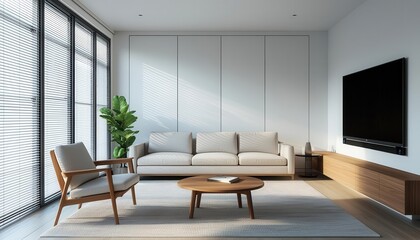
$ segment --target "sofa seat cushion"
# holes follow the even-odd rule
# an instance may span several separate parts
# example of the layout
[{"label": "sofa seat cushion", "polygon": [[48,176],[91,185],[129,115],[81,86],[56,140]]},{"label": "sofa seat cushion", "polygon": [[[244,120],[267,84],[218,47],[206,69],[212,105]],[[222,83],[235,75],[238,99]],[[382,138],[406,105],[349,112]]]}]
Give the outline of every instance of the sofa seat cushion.
[{"label": "sofa seat cushion", "polygon": [[163,166],[167,165],[174,166],[179,165],[186,166],[191,165],[192,159],[192,154],[176,152],[160,152],[156,153],[153,153],[146,155],[142,157],[137,160],[137,165],[142,166],[140,165],[149,166]]},{"label": "sofa seat cushion", "polygon": [[217,152],[211,152],[209,153],[200,153],[193,156],[192,161],[192,165],[202,165],[206,166],[206,165],[210,166],[211,165],[215,166],[216,165],[220,166],[229,165],[238,165],[238,156],[234,154],[229,153]]},{"label": "sofa seat cushion", "polygon": [[[78,198],[86,196],[94,195],[98,194],[109,193],[109,188],[108,183],[107,176],[103,176],[92,180],[85,183],[72,190],[70,193],[71,198]],[[139,181],[139,174],[130,173],[128,174],[122,174],[112,175],[113,183],[114,187],[114,191],[122,191],[128,189]]]},{"label": "sofa seat cushion", "polygon": [[278,166],[286,166],[287,164],[287,159],[281,156],[275,154],[256,152],[245,152],[247,153],[242,153],[238,154],[239,160],[239,165],[245,165],[266,166],[275,165]]}]

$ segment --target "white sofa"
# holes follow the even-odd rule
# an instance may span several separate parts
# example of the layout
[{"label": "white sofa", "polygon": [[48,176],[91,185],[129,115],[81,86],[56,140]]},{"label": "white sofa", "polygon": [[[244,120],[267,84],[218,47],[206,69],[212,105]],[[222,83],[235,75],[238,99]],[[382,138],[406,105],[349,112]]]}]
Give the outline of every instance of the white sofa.
[{"label": "white sofa", "polygon": [[289,176],[293,179],[295,169],[294,148],[288,144],[279,143],[277,132],[214,132],[198,133],[195,142],[191,133],[181,132],[163,132],[161,133],[151,133],[148,142],[135,145],[131,147],[129,153],[133,160],[134,167],[137,173],[142,176],[190,176],[208,174],[224,174],[258,176]]}]

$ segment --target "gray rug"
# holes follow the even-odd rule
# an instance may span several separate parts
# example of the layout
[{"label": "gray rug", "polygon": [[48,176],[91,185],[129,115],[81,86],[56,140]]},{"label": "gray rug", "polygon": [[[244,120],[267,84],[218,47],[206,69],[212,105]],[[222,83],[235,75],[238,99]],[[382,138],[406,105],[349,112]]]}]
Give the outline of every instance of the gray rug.
[{"label": "gray rug", "polygon": [[188,219],[190,191],[178,188],[175,181],[167,180],[149,180],[140,182],[137,186],[137,206],[132,206],[130,193],[119,199],[117,203],[120,217],[120,225],[114,225],[111,203],[107,201],[96,202],[85,205],[72,216],[67,219],[61,219],[60,223],[43,234],[40,238],[79,238],[83,237],[104,238],[178,237],[182,238],[193,237],[379,237],[379,235],[337,206],[330,200],[303,181],[265,181],[265,186],[261,189],[252,191],[255,215],[255,220],[249,219],[248,210],[246,206],[246,198],[243,197],[244,209],[237,208],[236,194],[203,194],[201,208],[195,211],[194,219]]}]

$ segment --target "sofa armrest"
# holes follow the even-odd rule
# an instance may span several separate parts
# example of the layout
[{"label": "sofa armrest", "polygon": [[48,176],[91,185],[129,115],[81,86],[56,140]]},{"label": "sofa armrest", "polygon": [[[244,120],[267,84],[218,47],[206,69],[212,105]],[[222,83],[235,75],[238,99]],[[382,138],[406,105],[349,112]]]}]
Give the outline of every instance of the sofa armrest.
[{"label": "sofa armrest", "polygon": [[142,143],[134,145],[133,145],[129,148],[128,157],[132,157],[133,158],[132,160],[134,168],[134,172],[137,173],[137,159],[141,157],[146,155],[146,143]]},{"label": "sofa armrest", "polygon": [[290,174],[294,174],[295,172],[295,160],[294,147],[290,145],[282,143],[279,142],[280,154],[280,156],[284,157],[287,159],[288,173]]}]

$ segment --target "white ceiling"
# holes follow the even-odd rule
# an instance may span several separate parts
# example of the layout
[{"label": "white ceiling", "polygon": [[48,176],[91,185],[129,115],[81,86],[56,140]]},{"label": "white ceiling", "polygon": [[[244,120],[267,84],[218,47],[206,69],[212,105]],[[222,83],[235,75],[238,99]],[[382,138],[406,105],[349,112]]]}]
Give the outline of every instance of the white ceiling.
[{"label": "white ceiling", "polygon": [[114,31],[326,31],[366,0],[73,0],[82,4],[110,28]]}]

